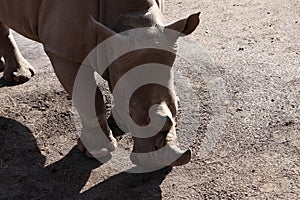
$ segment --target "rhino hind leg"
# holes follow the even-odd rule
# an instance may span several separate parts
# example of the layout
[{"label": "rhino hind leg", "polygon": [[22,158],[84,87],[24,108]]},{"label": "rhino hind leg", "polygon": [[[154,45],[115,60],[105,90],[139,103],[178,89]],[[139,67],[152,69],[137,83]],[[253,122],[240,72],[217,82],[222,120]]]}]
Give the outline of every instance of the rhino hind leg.
[{"label": "rhino hind leg", "polygon": [[5,64],[2,59],[0,62],[0,70],[4,71],[3,76],[7,81],[12,82],[18,83],[20,84],[28,81],[35,73],[34,69],[25,59],[20,52],[14,39],[13,36],[8,28],[0,21],[0,55],[4,58],[5,62]]}]

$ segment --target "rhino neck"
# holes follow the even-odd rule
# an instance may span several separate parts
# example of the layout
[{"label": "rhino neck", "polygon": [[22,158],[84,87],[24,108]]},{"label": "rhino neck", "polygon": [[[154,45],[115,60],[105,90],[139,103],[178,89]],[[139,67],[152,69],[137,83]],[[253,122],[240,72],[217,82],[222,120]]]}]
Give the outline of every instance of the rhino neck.
[{"label": "rhino neck", "polygon": [[163,25],[163,18],[156,0],[100,0],[100,8],[99,21],[110,28],[117,32],[120,32],[135,28],[144,27],[148,27],[156,25]]}]

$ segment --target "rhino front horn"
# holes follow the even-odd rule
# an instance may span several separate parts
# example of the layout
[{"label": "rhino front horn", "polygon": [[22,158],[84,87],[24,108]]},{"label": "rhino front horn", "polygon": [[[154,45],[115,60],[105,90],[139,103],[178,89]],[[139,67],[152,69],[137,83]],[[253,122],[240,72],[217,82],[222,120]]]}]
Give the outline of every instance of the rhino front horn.
[{"label": "rhino front horn", "polygon": [[156,151],[147,153],[132,153],[131,156],[131,161],[138,166],[143,166],[148,168],[155,167],[177,166],[180,166],[188,163],[191,159],[191,151],[189,150],[184,151],[180,149],[174,144],[167,144],[167,145],[160,149]]},{"label": "rhino front horn", "polygon": [[170,166],[179,166],[184,165],[190,162],[191,158],[191,150],[189,149],[185,151],[177,160],[173,162]]}]

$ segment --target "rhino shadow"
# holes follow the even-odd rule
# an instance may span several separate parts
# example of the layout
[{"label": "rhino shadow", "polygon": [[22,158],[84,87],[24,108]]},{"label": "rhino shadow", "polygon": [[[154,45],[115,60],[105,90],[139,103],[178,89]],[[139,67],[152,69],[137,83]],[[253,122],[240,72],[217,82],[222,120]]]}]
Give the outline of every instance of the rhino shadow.
[{"label": "rhino shadow", "polygon": [[159,171],[141,174],[132,174],[123,172],[117,175],[112,177],[105,181],[95,186],[82,194],[79,198],[83,200],[86,199],[93,199],[97,196],[97,199],[113,199],[120,200],[118,199],[127,200],[143,200],[147,199],[156,200],[161,200],[162,198],[160,185],[168,174],[171,172],[172,168],[167,166],[166,168],[159,170]]},{"label": "rhino shadow", "polygon": [[92,170],[102,165],[100,162],[85,158],[82,153],[78,151],[74,146],[65,157],[58,161],[44,168],[45,158],[40,151],[30,129],[17,121],[0,116],[0,199],[162,199],[160,186],[165,177],[171,170],[171,168],[166,168],[155,172],[143,174],[136,174],[120,173],[104,181],[82,193],[79,193],[88,180]]}]

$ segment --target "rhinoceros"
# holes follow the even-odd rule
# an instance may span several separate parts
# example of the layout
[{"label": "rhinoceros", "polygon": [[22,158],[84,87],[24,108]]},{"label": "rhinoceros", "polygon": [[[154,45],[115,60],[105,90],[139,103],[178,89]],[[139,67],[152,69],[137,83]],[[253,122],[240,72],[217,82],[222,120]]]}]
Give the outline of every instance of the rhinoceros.
[{"label": "rhinoceros", "polygon": [[[72,96],[74,83],[80,66],[89,53],[100,43],[124,31],[141,27],[160,30],[172,30],[185,35],[189,35],[196,29],[200,22],[199,16],[200,12],[166,25],[161,10],[162,4],[160,0],[45,0],[1,0],[0,5],[0,68],[4,71],[3,76],[5,80],[20,83],[28,81],[34,74],[34,69],[24,58],[18,49],[10,30],[12,29],[26,37],[43,44],[44,49],[52,64],[56,75],[68,94]],[[153,103],[158,105],[156,114],[165,120],[165,125],[157,134],[149,138],[143,138],[133,137],[134,145],[133,151],[137,155],[131,160],[138,165],[149,165],[147,164],[178,166],[188,163],[191,158],[191,150],[182,151],[176,146],[175,119],[177,111],[177,97],[165,88],[154,85],[148,85],[139,89],[131,98],[130,105],[130,115],[135,122],[141,126],[149,123],[148,111]],[[168,66],[171,72],[176,55],[153,49],[146,50],[128,57],[125,63],[121,61],[113,63],[101,76],[107,81],[112,92],[122,74],[138,65],[146,63],[155,63],[160,62]],[[98,122],[110,143],[106,145],[99,141],[100,149],[109,152],[113,151],[117,146],[117,142],[107,122],[105,103],[101,91],[97,88],[95,98],[95,108]],[[84,102],[76,104],[83,124],[83,131],[93,130],[93,125],[89,123],[84,112],[85,108]],[[154,153],[147,157],[144,153],[153,152],[166,146],[169,147],[167,153],[177,155],[178,159],[171,163],[165,163],[166,152]],[[143,40],[151,42],[154,37],[158,37],[153,30],[143,35]],[[85,152],[87,156],[93,157],[93,153],[86,151],[85,147],[79,138],[77,145],[79,149]],[[95,83],[94,71],[92,67],[87,77],[88,81]],[[137,38],[120,37],[120,43],[125,40],[135,41]],[[177,38],[172,38],[169,48],[174,49]],[[169,82],[173,82],[171,76]]]}]

